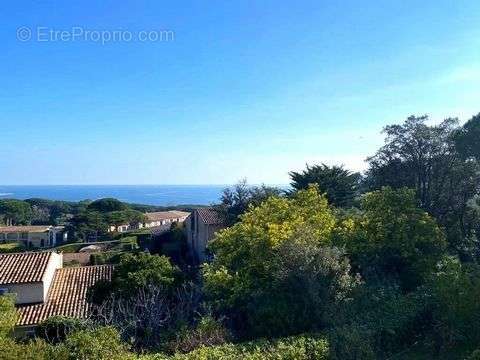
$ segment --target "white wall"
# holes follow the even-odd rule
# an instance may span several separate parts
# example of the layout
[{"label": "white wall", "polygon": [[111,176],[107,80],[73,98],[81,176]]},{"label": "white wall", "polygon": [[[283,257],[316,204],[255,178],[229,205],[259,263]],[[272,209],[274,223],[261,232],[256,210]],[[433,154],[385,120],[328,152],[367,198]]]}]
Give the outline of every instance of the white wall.
[{"label": "white wall", "polygon": [[20,304],[41,303],[48,300],[48,293],[54,277],[56,269],[62,268],[63,264],[63,258],[62,254],[52,253],[51,255],[41,282],[17,284],[2,285],[2,288],[7,288],[9,293],[15,294],[16,298],[15,304]]},{"label": "white wall", "polygon": [[14,303],[19,304],[40,303],[44,301],[44,287],[42,282],[37,283],[18,284],[2,285],[2,287],[7,288],[9,293],[15,294],[16,299]]},{"label": "white wall", "polygon": [[43,286],[43,301],[48,301],[48,292],[53,280],[55,274],[55,270],[63,267],[63,254],[52,253],[44,274],[42,278]]}]

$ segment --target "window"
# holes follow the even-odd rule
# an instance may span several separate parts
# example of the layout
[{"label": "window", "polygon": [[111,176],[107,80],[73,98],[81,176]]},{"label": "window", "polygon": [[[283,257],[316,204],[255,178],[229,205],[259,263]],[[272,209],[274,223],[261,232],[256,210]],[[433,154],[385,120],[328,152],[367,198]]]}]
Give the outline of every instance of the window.
[{"label": "window", "polygon": [[28,239],[28,232],[22,232],[21,235],[21,239],[24,240]]}]

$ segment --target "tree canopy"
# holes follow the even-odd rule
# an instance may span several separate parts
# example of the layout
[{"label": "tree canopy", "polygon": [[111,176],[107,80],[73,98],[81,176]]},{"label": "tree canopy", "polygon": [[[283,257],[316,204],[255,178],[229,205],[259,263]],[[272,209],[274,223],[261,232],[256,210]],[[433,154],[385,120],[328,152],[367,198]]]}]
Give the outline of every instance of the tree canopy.
[{"label": "tree canopy", "polygon": [[317,185],[320,192],[325,194],[330,204],[340,207],[350,207],[354,205],[355,198],[358,194],[358,190],[361,177],[360,173],[353,173],[341,166],[334,166],[330,167],[324,164],[311,166],[307,165],[306,169],[301,172],[290,172],[291,184],[293,189],[298,190],[307,189],[309,185],[313,184]]},{"label": "tree canopy", "polygon": [[3,222],[7,225],[27,225],[31,223],[32,217],[32,209],[30,205],[26,202],[20,200],[12,199],[2,199],[0,202],[0,214],[3,218]]},{"label": "tree canopy", "polygon": [[260,294],[265,289],[270,288],[279,267],[279,251],[283,244],[290,241],[295,235],[304,229],[308,229],[312,241],[319,246],[328,246],[331,241],[331,235],[335,225],[335,218],[325,198],[318,194],[318,190],[314,186],[300,191],[291,198],[271,197],[257,207],[251,208],[242,217],[241,221],[229,228],[220,232],[212,242],[210,248],[215,255],[212,263],[205,266],[204,272],[205,288],[207,293],[219,308],[228,309],[235,308],[237,313],[246,313],[256,294]]},{"label": "tree canopy", "polygon": [[366,194],[361,201],[361,213],[344,221],[341,237],[344,245],[350,254],[353,262],[366,278],[379,278],[386,277],[395,280],[399,280],[402,287],[410,290],[425,282],[428,275],[432,273],[443,254],[446,247],[446,242],[443,233],[432,217],[418,207],[414,191],[410,189],[404,188],[395,190],[387,186],[379,190]]},{"label": "tree canopy", "polygon": [[94,303],[99,304],[112,294],[119,297],[126,298],[133,296],[141,289],[147,289],[150,287],[160,287],[167,291],[174,288],[182,281],[182,274],[178,268],[172,264],[168,258],[164,256],[152,255],[145,253],[141,253],[135,254],[127,253],[122,255],[119,263],[115,268],[111,282],[99,282],[89,290],[89,298]]},{"label": "tree canopy", "polygon": [[456,145],[459,152],[465,159],[472,158],[476,158],[477,161],[480,161],[480,113],[467,122],[458,132],[455,137]]},{"label": "tree canopy", "polygon": [[367,191],[377,190],[384,186],[390,186],[394,188],[408,187],[414,189],[417,197],[422,208],[436,218],[440,225],[447,229],[447,236],[451,250],[463,252],[470,246],[467,241],[470,237],[472,231],[467,221],[467,214],[470,200],[480,193],[480,166],[478,162],[465,160],[460,156],[455,141],[455,137],[459,129],[457,119],[447,119],[437,125],[430,126],[426,124],[428,116],[419,117],[411,116],[403,124],[387,126],[384,131],[386,135],[385,144],[376,154],[368,159],[369,168],[366,174],[365,185]]},{"label": "tree canopy", "polygon": [[239,221],[241,215],[247,211],[250,206],[256,206],[258,205],[270,197],[275,196],[280,196],[281,190],[277,188],[265,185],[257,186],[249,186],[246,180],[242,180],[232,187],[224,189],[221,198],[221,203],[216,208],[224,219],[226,225],[232,225]]},{"label": "tree canopy", "polygon": [[92,202],[88,205],[88,209],[90,210],[102,212],[104,213],[109,212],[126,210],[128,208],[127,205],[120,201],[116,199],[112,198],[102,198],[104,199],[99,199]]}]

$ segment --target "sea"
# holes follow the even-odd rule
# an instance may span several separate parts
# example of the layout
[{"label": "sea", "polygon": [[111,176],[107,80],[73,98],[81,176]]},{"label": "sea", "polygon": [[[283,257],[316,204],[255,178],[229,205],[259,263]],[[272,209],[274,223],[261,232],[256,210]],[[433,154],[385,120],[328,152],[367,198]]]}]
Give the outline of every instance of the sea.
[{"label": "sea", "polygon": [[229,185],[26,185],[0,185],[0,199],[14,198],[19,199],[38,198],[54,200],[75,201],[79,201],[88,199],[93,200],[108,197],[112,197],[125,202],[139,204],[166,206],[183,205],[187,204],[194,205],[210,205],[219,202],[222,191]]}]

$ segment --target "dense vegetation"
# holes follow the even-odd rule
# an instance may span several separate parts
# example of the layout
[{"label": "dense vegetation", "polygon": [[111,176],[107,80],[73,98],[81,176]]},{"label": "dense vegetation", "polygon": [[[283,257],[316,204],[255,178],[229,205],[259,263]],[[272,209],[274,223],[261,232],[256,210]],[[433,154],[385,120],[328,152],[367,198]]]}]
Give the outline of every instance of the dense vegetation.
[{"label": "dense vegetation", "polygon": [[[8,334],[16,318],[11,300],[3,297],[0,307],[3,316],[0,325],[0,352],[6,358],[61,359],[319,359],[478,359],[480,352],[480,210],[479,206],[480,184],[480,116],[476,116],[462,127],[452,118],[434,126],[426,125],[427,117],[409,117],[405,123],[386,127],[386,143],[369,161],[369,169],[362,177],[341,167],[308,166],[304,172],[291,172],[293,190],[287,193],[265,187],[249,187],[244,183],[226,191],[217,211],[225,215],[229,227],[219,232],[209,246],[214,260],[198,269],[180,269],[164,256],[141,253],[122,255],[110,283],[100,283],[91,289],[89,295],[95,310],[88,322],[76,322],[69,319],[52,319],[42,327],[35,340],[22,343],[13,341]],[[110,200],[99,208],[95,205],[90,211],[126,211]]]}]

